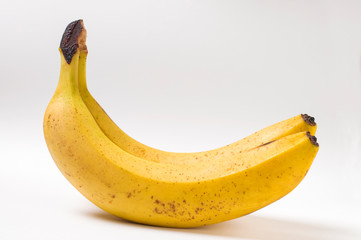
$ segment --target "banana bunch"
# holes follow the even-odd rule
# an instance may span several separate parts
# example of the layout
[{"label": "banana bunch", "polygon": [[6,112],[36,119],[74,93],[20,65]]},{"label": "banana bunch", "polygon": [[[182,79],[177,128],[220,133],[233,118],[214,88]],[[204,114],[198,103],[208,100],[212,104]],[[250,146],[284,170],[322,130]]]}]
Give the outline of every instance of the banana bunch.
[{"label": "banana bunch", "polygon": [[128,220],[145,224],[172,227],[194,227],[216,223],[236,218],[250,213],[264,207],[286,195],[296,187],[305,176],[318,150],[317,139],[313,136],[316,131],[316,124],[313,118],[304,113],[270,126],[232,144],[211,151],[188,153],[175,153],[158,150],[138,142],[119,129],[90,94],[86,84],[86,60],[87,56],[86,33],[82,19],[69,24],[65,31],[60,45],[61,61],[60,78],[55,92],[46,110],[43,125],[47,146],[57,166],[70,183],[89,200],[105,211]]}]

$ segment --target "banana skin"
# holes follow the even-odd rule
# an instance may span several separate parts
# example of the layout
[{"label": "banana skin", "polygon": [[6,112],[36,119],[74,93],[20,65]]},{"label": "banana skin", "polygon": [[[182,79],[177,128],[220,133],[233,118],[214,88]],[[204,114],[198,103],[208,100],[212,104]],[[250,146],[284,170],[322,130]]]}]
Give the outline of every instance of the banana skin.
[{"label": "banana skin", "polygon": [[243,216],[268,205],[289,193],[301,182],[310,167],[319,147],[315,138],[309,133],[303,131],[287,135],[244,151],[234,153],[236,157],[230,158],[224,157],[217,160],[197,162],[183,165],[152,161],[131,154],[114,143],[102,130],[84,102],[79,90],[79,71],[81,55],[86,51],[83,23],[79,20],[70,24],[64,34],[66,40],[73,43],[60,49],[61,57],[61,70],[58,86],[46,110],[43,123],[45,140],[51,155],[59,169],[72,185],[88,199],[103,210],[128,220],[145,224],[170,227],[194,227],[216,223]]}]

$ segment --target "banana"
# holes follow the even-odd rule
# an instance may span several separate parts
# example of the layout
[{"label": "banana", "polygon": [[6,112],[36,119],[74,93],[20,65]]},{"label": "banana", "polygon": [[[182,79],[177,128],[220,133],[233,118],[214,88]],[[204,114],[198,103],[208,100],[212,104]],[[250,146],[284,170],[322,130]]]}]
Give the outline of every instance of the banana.
[{"label": "banana", "polygon": [[84,102],[79,90],[79,71],[81,55],[86,52],[85,37],[86,33],[82,21],[78,20],[69,24],[63,36],[60,47],[61,59],[61,68],[59,82],[54,94],[45,112],[43,126],[45,139],[50,153],[60,171],[71,184],[90,201],[105,211],[128,220],[145,224],[170,227],[194,227],[216,223],[236,218],[250,213],[268,205],[286,195],[298,185],[307,173],[318,151],[317,139],[308,132],[300,132],[288,135],[252,148],[244,152],[235,152],[232,158],[213,159],[181,165],[165,162],[160,163],[132,155],[117,145],[105,135]]},{"label": "banana", "polygon": [[106,136],[118,146],[127,152],[138,157],[152,161],[166,163],[177,164],[181,165],[205,161],[209,159],[222,159],[232,157],[241,151],[244,151],[291,134],[299,132],[308,131],[313,135],[315,135],[317,127],[313,117],[306,114],[302,114],[272,125],[245,138],[231,144],[212,150],[201,152],[183,153],[169,152],[156,149],[145,145],[132,138],[119,128],[106,113],[89,92],[86,81],[86,67],[87,51],[80,52],[78,81],[79,90],[83,100],[99,126]]}]

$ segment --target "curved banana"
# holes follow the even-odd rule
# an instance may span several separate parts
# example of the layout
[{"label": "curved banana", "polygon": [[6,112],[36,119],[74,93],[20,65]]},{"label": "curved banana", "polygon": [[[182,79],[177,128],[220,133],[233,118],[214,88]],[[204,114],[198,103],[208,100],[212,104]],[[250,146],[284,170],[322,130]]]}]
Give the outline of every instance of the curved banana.
[{"label": "curved banana", "polygon": [[79,90],[83,100],[99,126],[106,136],[122,149],[135,156],[152,161],[159,162],[183,165],[198,162],[206,161],[209,159],[221,159],[231,157],[241,151],[245,151],[252,148],[294,133],[308,131],[313,135],[315,135],[317,127],[313,117],[303,114],[291,118],[270,126],[234,143],[212,150],[201,152],[183,153],[169,152],[156,149],[145,145],[132,138],[119,128],[106,113],[89,92],[86,81],[86,66],[87,52],[83,51],[80,53],[79,68]]},{"label": "curved banana", "polygon": [[262,145],[241,153],[235,153],[236,157],[184,165],[155,162],[140,158],[128,153],[111,141],[100,128],[83,101],[78,88],[78,75],[80,52],[86,52],[85,39],[85,32],[82,21],[78,20],[68,25],[61,43],[61,69],[59,83],[45,113],[44,120],[44,134],[47,145],[56,165],[73,186],[97,206],[114,215],[136,222],[153,225],[173,227],[195,227],[224,221],[245,215],[261,208],[279,199],[295,188],[305,176],[318,150],[317,139],[308,132],[299,132]]}]

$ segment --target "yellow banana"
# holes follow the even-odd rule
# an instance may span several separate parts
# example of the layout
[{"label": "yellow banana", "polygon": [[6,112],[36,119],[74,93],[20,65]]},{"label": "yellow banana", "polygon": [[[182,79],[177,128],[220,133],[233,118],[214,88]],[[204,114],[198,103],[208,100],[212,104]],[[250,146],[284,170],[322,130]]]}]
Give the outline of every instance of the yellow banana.
[{"label": "yellow banana", "polygon": [[80,54],[79,67],[79,90],[83,100],[105,135],[121,148],[131,154],[141,158],[153,161],[166,163],[179,164],[179,165],[205,161],[209,159],[221,159],[231,157],[238,153],[280,138],[298,132],[308,131],[314,136],[317,128],[313,117],[303,114],[291,118],[270,126],[243,139],[228,145],[212,150],[201,152],[183,153],[169,152],[156,149],[143,144],[130,137],[115,124],[93,97],[88,90],[86,82],[86,66],[87,52],[83,50]]},{"label": "yellow banana", "polygon": [[114,215],[136,222],[153,225],[173,227],[193,227],[216,223],[239,217],[257,210],[279,199],[295,188],[305,176],[318,150],[317,139],[308,132],[299,132],[253,148],[241,153],[236,152],[234,158],[225,158],[182,165],[155,162],[140,158],[125,151],[108,138],[100,128],[85,104],[80,94],[78,86],[79,59],[82,52],[86,52],[85,39],[85,32],[82,21],[78,20],[68,25],[61,43],[61,69],[59,83],[45,113],[44,120],[44,134],[47,145],[56,165],[73,186],[97,206]]}]

